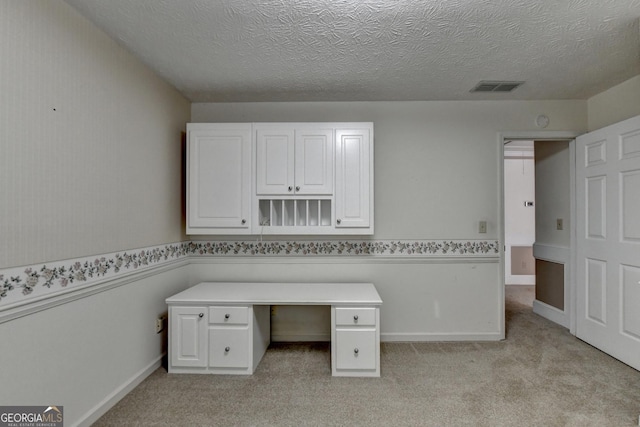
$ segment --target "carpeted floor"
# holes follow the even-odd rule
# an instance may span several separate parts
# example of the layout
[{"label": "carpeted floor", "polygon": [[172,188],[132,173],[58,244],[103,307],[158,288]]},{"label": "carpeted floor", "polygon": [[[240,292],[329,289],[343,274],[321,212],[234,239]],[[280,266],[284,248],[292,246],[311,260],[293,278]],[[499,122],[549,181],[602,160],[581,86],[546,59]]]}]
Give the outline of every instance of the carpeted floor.
[{"label": "carpeted floor", "polygon": [[506,307],[507,339],[501,342],[429,343],[383,343],[381,353],[381,379],[331,377],[329,343],[272,344],[253,376],[169,375],[163,367],[157,370],[93,425],[100,426],[450,426],[637,426],[640,412],[640,373],[575,338],[566,330],[532,313],[532,287],[508,286]]}]

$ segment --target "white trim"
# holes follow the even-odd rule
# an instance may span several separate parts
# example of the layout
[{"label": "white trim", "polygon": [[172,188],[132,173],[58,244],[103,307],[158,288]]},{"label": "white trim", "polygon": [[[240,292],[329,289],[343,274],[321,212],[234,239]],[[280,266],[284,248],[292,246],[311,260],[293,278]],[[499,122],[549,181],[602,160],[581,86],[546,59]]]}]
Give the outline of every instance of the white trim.
[{"label": "white trim", "polygon": [[448,333],[404,333],[397,332],[393,333],[380,333],[381,342],[450,342],[473,341],[499,341],[505,339],[500,333],[491,332],[467,333],[462,332],[458,333],[454,332]]},{"label": "white trim", "polygon": [[570,248],[566,247],[551,245],[537,243],[533,243],[533,254],[534,258],[557,263],[566,264],[570,263],[571,252]]},{"label": "white trim", "polygon": [[132,376],[129,380],[124,382],[121,386],[117,388],[104,399],[82,416],[74,426],[85,426],[89,427],[108,411],[157,369],[161,366],[162,360],[166,355],[164,352],[163,354],[155,358],[152,362]]},{"label": "white trim", "polygon": [[538,300],[533,300],[533,311],[534,313],[543,317],[566,328],[570,327],[569,326],[569,319],[566,312]]},{"label": "white trim", "polygon": [[567,131],[531,131],[505,131],[497,133],[498,153],[498,198],[499,202],[498,211],[498,233],[502,250],[500,252],[500,271],[502,287],[500,291],[501,305],[500,322],[501,332],[505,337],[505,311],[504,302],[505,296],[504,292],[505,282],[505,256],[504,252],[505,236],[504,209],[504,161],[505,157],[504,148],[505,142],[511,140],[532,140],[536,141],[549,140],[569,140],[570,160],[570,220],[571,232],[569,255],[565,265],[565,310],[570,311],[566,317],[569,319],[568,325],[570,333],[575,334],[575,285],[574,281],[576,261],[575,256],[576,240],[575,227],[576,219],[575,166],[576,156],[575,139],[585,132]]},{"label": "white trim", "polygon": [[93,283],[70,288],[51,294],[47,294],[34,298],[26,299],[0,308],[0,324],[41,311],[87,297],[118,287],[178,268],[189,265],[189,260],[184,258],[183,259],[173,260],[156,267],[148,268],[142,271],[128,273],[124,276],[116,278],[109,277]]}]

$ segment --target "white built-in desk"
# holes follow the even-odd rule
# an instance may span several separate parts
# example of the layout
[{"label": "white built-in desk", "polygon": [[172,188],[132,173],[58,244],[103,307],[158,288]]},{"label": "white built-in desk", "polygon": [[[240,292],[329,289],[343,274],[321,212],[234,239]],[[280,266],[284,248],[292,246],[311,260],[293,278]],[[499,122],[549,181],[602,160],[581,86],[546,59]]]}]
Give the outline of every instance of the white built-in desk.
[{"label": "white built-in desk", "polygon": [[253,374],[270,342],[270,305],[331,305],[331,363],[333,376],[380,376],[380,328],[379,311],[382,301],[373,284],[367,283],[260,283],[204,282],[166,299],[169,309],[169,373]]}]

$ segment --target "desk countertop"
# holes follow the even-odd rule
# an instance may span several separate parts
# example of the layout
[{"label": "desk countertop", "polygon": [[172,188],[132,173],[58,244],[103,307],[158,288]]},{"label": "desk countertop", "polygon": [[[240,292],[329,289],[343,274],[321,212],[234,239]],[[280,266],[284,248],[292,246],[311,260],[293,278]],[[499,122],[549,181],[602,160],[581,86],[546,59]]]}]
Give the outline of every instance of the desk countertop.
[{"label": "desk countertop", "polygon": [[171,305],[180,304],[244,304],[267,305],[381,305],[382,301],[373,284],[369,283],[281,283],[241,282],[203,282],[166,299],[167,304]]}]

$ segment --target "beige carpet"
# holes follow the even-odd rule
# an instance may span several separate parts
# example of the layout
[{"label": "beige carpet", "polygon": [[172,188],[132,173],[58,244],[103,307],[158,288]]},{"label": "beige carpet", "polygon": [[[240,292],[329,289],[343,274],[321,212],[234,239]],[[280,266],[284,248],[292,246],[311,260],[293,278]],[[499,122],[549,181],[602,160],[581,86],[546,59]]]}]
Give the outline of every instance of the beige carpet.
[{"label": "beige carpet", "polygon": [[253,376],[168,375],[164,368],[158,369],[97,422],[97,426],[443,426],[636,426],[640,412],[640,373],[573,337],[564,329],[531,313],[532,287],[508,287],[507,310],[507,340],[500,342],[439,343],[383,343],[381,354],[381,379],[331,378],[329,343],[272,344]]}]

